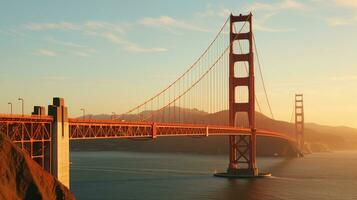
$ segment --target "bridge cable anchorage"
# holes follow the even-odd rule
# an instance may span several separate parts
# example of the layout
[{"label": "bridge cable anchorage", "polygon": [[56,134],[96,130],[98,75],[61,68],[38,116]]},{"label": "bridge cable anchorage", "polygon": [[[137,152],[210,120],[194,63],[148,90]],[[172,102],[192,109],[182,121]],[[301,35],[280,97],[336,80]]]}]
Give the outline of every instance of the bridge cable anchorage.
[{"label": "bridge cable anchorage", "polygon": [[224,28],[228,22],[229,21],[229,17],[228,17],[218,33],[216,35],[213,40],[205,50],[185,72],[167,87],[165,88],[155,95],[141,104],[120,115],[119,116],[119,117],[124,115],[129,114],[143,106],[147,103],[153,100],[158,97],[162,94],[166,92],[168,90],[180,80],[184,77],[191,71],[192,71],[199,62],[206,54],[211,47],[216,41],[221,33],[223,32]]},{"label": "bridge cable anchorage", "polygon": [[254,48],[256,55],[258,66],[260,74],[260,78],[261,78],[264,91],[267,102],[270,112],[272,119],[274,119],[274,115],[273,114],[272,109],[268,96],[266,87],[263,76],[261,68],[261,65],[259,56],[257,47],[255,37],[253,33],[252,32],[253,38]]},{"label": "bridge cable anchorage", "polygon": [[[217,64],[223,57],[228,51],[230,47],[233,44],[229,44],[229,46],[224,49],[224,50],[211,66],[203,73],[203,68],[201,64],[201,59],[200,62],[199,68],[198,70],[202,73],[199,73],[203,75],[196,77],[198,78],[194,83],[178,96],[173,98],[174,99],[170,101],[164,106],[158,110],[152,113],[152,115],[148,118],[153,117],[153,115],[161,111],[163,111],[167,108],[168,108],[179,99],[184,96],[192,89],[202,80],[205,78],[208,73],[212,71]],[[203,90],[201,87],[199,91],[200,93],[199,97],[203,98],[202,92]],[[246,21],[240,30],[239,33],[241,32],[246,24]],[[170,111],[170,109],[167,110]],[[201,101],[202,103],[202,100]]]}]

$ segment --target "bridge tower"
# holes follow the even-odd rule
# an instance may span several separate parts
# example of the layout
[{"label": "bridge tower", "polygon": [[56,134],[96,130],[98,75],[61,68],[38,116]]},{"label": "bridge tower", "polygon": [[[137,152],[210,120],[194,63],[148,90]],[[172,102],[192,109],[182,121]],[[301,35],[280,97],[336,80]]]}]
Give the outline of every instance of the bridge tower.
[{"label": "bridge tower", "polygon": [[[251,135],[229,136],[229,165],[226,173],[217,174],[218,176],[235,177],[254,177],[259,175],[257,166],[256,165],[256,135],[255,112],[255,89],[254,68],[253,41],[252,18],[251,12],[249,15],[230,16],[230,41],[229,64],[229,126],[235,126],[236,122],[237,113],[246,113],[248,117],[249,127],[251,130]],[[244,53],[238,54],[234,53],[234,41],[239,40],[248,40],[249,44],[249,52],[245,54]],[[248,72],[246,77],[235,76],[235,70],[242,71],[234,68],[236,62],[246,62],[248,65]],[[249,23],[249,31],[244,33],[239,32],[239,33],[234,32],[234,23],[236,22]],[[237,96],[238,90],[248,91],[248,98],[247,102],[243,102],[240,100],[241,96]],[[247,88],[249,90],[242,90],[243,88]],[[241,67],[245,65],[240,65],[237,67]]]},{"label": "bridge tower", "polygon": [[304,147],[304,113],[303,98],[303,94],[295,94],[295,131],[297,142],[298,149],[302,152]]},{"label": "bridge tower", "polygon": [[69,188],[70,179],[69,174],[70,170],[69,165],[69,132],[68,115],[68,111],[64,104],[64,98],[54,97],[53,100],[53,105],[48,105],[48,115],[53,117],[52,132],[52,148],[51,171],[54,176],[64,185]]},{"label": "bridge tower", "polygon": [[[256,146],[255,123],[255,92],[254,69],[253,40],[252,23],[252,14],[247,15],[230,16],[230,41],[229,64],[229,126],[235,126],[236,122],[236,117],[239,112],[243,112],[248,114],[249,127],[252,132],[251,136],[229,136],[229,159],[228,174],[247,175],[255,176],[258,175],[258,170],[256,166]],[[234,40],[248,40],[249,44],[249,52],[246,54],[234,54]],[[248,62],[248,76],[244,77],[235,77],[235,62]],[[249,32],[243,33],[235,33],[233,27],[235,22],[240,22],[249,23]],[[244,87],[248,88],[248,102],[238,102],[240,97],[236,95],[236,91]]]}]

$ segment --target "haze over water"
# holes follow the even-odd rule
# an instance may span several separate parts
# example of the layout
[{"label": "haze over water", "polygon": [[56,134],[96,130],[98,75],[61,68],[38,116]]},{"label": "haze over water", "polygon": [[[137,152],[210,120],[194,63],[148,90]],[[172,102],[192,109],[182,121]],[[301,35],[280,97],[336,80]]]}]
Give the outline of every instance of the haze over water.
[{"label": "haze over water", "polygon": [[282,199],[317,199],[321,200],[330,199],[357,199],[357,172],[355,168],[357,164],[357,152],[314,153],[303,158],[259,158],[257,163],[261,172],[272,172],[273,177],[264,179],[249,179],[231,180],[212,176],[215,170],[222,171],[226,169],[227,161],[227,156],[215,156],[182,154],[140,153],[118,152],[71,152],[71,190],[79,200],[84,199],[185,199]]}]

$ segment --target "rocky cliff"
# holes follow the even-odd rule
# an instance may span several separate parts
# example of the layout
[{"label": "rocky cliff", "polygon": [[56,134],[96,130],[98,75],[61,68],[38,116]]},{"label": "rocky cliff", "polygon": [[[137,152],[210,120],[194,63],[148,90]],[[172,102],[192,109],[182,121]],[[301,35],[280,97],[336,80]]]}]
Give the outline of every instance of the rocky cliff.
[{"label": "rocky cliff", "polygon": [[46,200],[55,199],[59,200],[66,199],[75,199],[74,195],[63,185],[49,173],[45,171],[33,160],[30,157],[26,152],[18,147],[9,140],[6,135],[0,133],[0,200],[15,200],[19,199],[34,200],[39,200],[43,199]]}]

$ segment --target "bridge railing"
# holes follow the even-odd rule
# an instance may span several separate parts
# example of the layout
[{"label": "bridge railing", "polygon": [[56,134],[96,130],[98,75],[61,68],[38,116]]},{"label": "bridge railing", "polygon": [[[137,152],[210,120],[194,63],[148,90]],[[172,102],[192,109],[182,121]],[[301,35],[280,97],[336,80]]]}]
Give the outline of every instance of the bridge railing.
[{"label": "bridge railing", "polygon": [[52,116],[44,115],[30,115],[12,114],[0,114],[0,121],[44,121],[51,122],[53,121],[53,117]]}]

